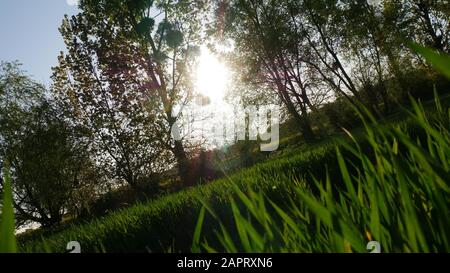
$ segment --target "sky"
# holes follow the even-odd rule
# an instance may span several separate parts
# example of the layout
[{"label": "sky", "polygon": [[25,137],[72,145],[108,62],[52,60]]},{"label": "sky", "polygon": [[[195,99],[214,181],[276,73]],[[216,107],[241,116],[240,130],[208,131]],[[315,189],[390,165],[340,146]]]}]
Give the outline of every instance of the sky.
[{"label": "sky", "polygon": [[21,67],[38,82],[48,85],[50,85],[51,67],[57,65],[57,57],[60,51],[64,50],[64,44],[58,29],[61,24],[64,14],[72,15],[77,13],[76,0],[0,0],[0,61],[13,61],[17,60],[24,65]]}]

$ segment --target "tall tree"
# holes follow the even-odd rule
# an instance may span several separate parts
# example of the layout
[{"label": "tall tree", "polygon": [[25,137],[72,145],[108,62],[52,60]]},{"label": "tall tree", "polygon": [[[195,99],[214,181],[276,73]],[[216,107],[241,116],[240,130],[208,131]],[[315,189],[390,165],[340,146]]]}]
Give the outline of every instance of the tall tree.
[{"label": "tall tree", "polygon": [[[198,18],[203,5],[201,1],[150,1],[143,0],[106,1],[82,0],[79,6],[81,11],[78,15],[65,19],[61,28],[69,52],[60,56],[60,64],[55,71],[55,90],[63,95],[73,107],[76,120],[81,121],[94,132],[100,147],[114,160],[119,175],[132,185],[146,172],[170,168],[172,163],[166,160],[168,151],[175,157],[178,166],[180,176],[184,183],[188,184],[188,157],[183,140],[172,135],[181,115],[175,111],[191,98],[188,79],[190,65],[198,51],[193,45],[199,38],[199,25]],[[156,20],[161,21],[156,28]]]},{"label": "tall tree", "polygon": [[77,128],[70,126],[64,119],[59,107],[47,98],[44,87],[34,82],[18,69],[17,64],[3,64],[0,76],[0,161],[8,161],[11,167],[11,178],[13,183],[14,201],[17,223],[21,225],[31,221],[37,222],[45,226],[50,226],[61,221],[63,215],[76,206],[82,206],[89,202],[86,193],[95,194],[101,181],[97,173],[94,162],[90,158],[86,139],[79,137]]},{"label": "tall tree", "polygon": [[[233,54],[242,66],[248,66],[248,68],[239,70],[250,74],[241,76],[247,80],[267,86],[274,90],[280,101],[282,101],[290,115],[296,122],[306,141],[312,141],[315,137],[308,117],[309,113],[314,107],[310,99],[314,85],[309,81],[315,76],[305,64],[306,57],[304,54],[302,36],[295,24],[291,20],[283,1],[244,1],[238,0],[229,2],[223,0],[217,7],[217,13],[218,25],[224,26],[224,32],[218,32],[219,35],[224,34],[226,38],[231,39],[235,42],[235,49]],[[261,91],[265,91],[269,88],[260,88]],[[228,9],[224,15],[223,8]]]},{"label": "tall tree", "polygon": [[[392,34],[386,26],[386,21],[383,15],[382,4],[372,4],[366,0],[347,0],[341,2],[341,8],[344,20],[346,31],[342,33],[343,37],[343,45],[349,50],[343,55],[355,64],[352,70],[352,73],[361,87],[361,92],[367,104],[372,105],[381,112],[389,112],[390,108],[390,101],[386,84],[386,81],[389,74],[386,70],[388,55],[393,54],[390,48],[394,44],[385,38]],[[380,109],[380,99],[384,107]]]},{"label": "tall tree", "polygon": [[[310,48],[318,61],[310,63],[330,86],[341,95],[347,97],[351,103],[355,99],[362,101],[358,91],[358,87],[349,73],[349,63],[346,63],[342,53],[346,50],[342,46],[343,35],[341,35],[345,30],[344,18],[337,1],[317,1],[303,0],[305,1],[291,2],[291,10],[297,21],[301,26],[306,37]],[[352,96],[351,98],[348,93]]]}]

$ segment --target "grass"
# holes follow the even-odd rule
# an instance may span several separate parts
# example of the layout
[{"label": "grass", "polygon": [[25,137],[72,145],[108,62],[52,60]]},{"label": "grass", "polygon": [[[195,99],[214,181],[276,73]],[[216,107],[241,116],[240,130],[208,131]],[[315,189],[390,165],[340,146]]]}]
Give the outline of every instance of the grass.
[{"label": "grass", "polygon": [[420,104],[414,103],[414,112],[409,112],[409,121],[381,126],[365,120],[365,132],[359,134],[358,141],[351,135],[346,141],[338,138],[307,149],[298,148],[214,182],[115,212],[82,225],[73,225],[61,232],[21,243],[20,250],[31,252],[63,252],[68,241],[80,241],[83,252],[165,252],[212,251],[227,252],[367,252],[365,246],[369,240],[381,241],[383,251],[396,252],[433,252],[450,251],[449,238],[450,201],[449,180],[450,152],[449,117],[448,108],[444,109],[437,100],[436,114],[428,115]]},{"label": "grass", "polygon": [[[248,189],[244,192],[238,187],[234,187],[237,197],[230,200],[234,222],[233,225],[225,224],[212,208],[205,204],[206,210],[215,218],[220,227],[217,238],[221,245],[217,249],[197,235],[193,249],[197,251],[224,252],[367,252],[366,246],[369,241],[375,240],[381,243],[383,252],[450,252],[450,246],[450,151],[450,110],[443,108],[437,98],[437,113],[427,117],[422,106],[413,101],[414,112],[409,112],[410,124],[414,124],[414,128],[410,128],[404,124],[389,127],[373,126],[375,120],[371,117],[364,119],[365,129],[365,141],[355,141],[336,148],[336,155],[340,176],[328,171],[324,179],[319,179],[311,175],[302,180],[298,180],[293,192],[285,198],[288,200],[281,205],[263,190]],[[204,218],[201,214],[195,234],[199,233]],[[353,154],[353,161],[347,156],[343,156],[343,152]]]},{"label": "grass", "polygon": [[411,43],[410,46],[412,49],[423,57],[438,71],[450,79],[450,56],[446,54],[441,54],[434,51],[430,49],[420,45],[419,44]]},{"label": "grass", "polygon": [[9,172],[9,168],[5,166],[4,171],[3,200],[3,206],[1,207],[0,228],[0,253],[15,253],[17,250],[15,234],[14,233],[15,229],[14,218],[14,214],[12,202],[12,197],[13,199],[10,177]]},{"label": "grass", "polygon": [[[214,208],[224,217],[231,216],[227,211],[229,198],[234,194],[233,187],[235,181],[241,187],[253,186],[257,188],[263,188],[280,196],[286,195],[290,187],[284,183],[292,184],[292,179],[304,171],[316,169],[321,163],[323,158],[327,158],[333,151],[334,144],[330,143],[293,156],[291,154],[255,166],[209,184],[186,190],[146,203],[139,204],[130,208],[114,212],[106,216],[81,225],[73,225],[61,232],[46,237],[44,242],[39,237],[20,243],[22,251],[45,252],[49,249],[56,252],[62,252],[67,242],[75,240],[80,242],[83,252],[123,252],[130,251],[135,252],[150,251],[154,252],[169,251],[191,251],[192,238],[202,204],[200,200],[207,200],[212,203]],[[208,230],[213,231],[216,226],[212,223]]]}]

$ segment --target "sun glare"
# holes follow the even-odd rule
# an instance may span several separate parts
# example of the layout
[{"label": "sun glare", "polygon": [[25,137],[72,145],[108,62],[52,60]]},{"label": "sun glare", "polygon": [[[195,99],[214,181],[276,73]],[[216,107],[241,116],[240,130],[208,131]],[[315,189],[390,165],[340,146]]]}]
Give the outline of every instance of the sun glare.
[{"label": "sun glare", "polygon": [[225,64],[224,64],[206,48],[202,48],[199,63],[197,70],[196,85],[198,91],[203,95],[209,97],[212,102],[219,102],[223,100],[228,83],[230,75],[229,71]]}]

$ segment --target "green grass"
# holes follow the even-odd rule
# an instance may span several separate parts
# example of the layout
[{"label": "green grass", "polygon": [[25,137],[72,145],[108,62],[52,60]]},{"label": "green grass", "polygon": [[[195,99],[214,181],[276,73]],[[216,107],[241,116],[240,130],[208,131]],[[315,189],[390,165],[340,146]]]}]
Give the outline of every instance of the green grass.
[{"label": "green grass", "polygon": [[[298,182],[291,194],[286,197],[287,201],[283,203],[276,201],[262,189],[242,191],[238,186],[234,188],[239,198],[231,198],[231,210],[234,221],[233,225],[226,224],[209,206],[205,206],[221,227],[216,239],[221,243],[218,248],[196,237],[193,249],[198,251],[223,252],[367,252],[366,246],[369,241],[375,240],[381,243],[383,252],[450,252],[450,135],[450,109],[442,107],[438,98],[436,102],[437,112],[432,115],[426,115],[424,108],[420,104],[413,102],[414,112],[409,112],[410,122],[387,127],[379,126],[372,126],[375,121],[369,116],[365,121],[365,141],[355,141],[351,144],[342,144],[343,148],[335,148],[340,177],[328,171],[324,179],[317,179],[312,175]],[[201,228],[204,217],[199,218],[197,232]],[[353,159],[342,155],[348,153],[354,155]]]},{"label": "green grass", "polygon": [[1,207],[0,228],[0,253],[15,253],[17,250],[15,234],[14,233],[15,229],[14,218],[14,214],[12,202],[12,197],[13,199],[10,177],[9,172],[9,168],[5,166],[4,171],[3,199],[3,206]]},{"label": "green grass", "polygon": [[[22,251],[45,252],[49,249],[56,252],[63,252],[67,242],[74,240],[79,241],[84,252],[92,252],[105,251],[109,252],[144,251],[191,251],[192,238],[202,204],[202,200],[208,200],[220,215],[231,219],[231,214],[227,212],[230,197],[234,195],[233,184],[237,184],[242,188],[251,186],[265,189],[268,193],[273,192],[273,196],[283,196],[289,193],[290,187],[299,176],[299,174],[306,173],[319,167],[329,155],[333,155],[334,143],[329,143],[295,155],[289,154],[255,166],[209,184],[186,190],[146,203],[136,205],[130,208],[114,212],[106,216],[81,225],[72,225],[63,231],[45,237],[45,244],[39,237],[20,243]],[[213,231],[217,226],[210,220],[211,225],[206,228],[213,236]]]},{"label": "green grass", "polygon": [[31,252],[64,252],[66,243],[73,240],[80,241],[83,252],[186,252],[190,251],[249,252],[367,252],[365,246],[370,239],[380,241],[383,252],[450,252],[450,234],[448,230],[450,215],[449,165],[450,159],[449,108],[443,108],[438,100],[435,114],[427,115],[420,104],[414,103],[414,112],[409,113],[409,120],[385,125],[374,124],[369,118],[365,123],[365,131],[358,133],[357,141],[352,142],[352,136],[346,139],[338,138],[313,146],[308,149],[300,148],[287,151],[262,163],[211,183],[118,211],[84,224],[72,225],[61,232],[46,236],[44,240],[37,238],[20,243],[20,250]]},{"label": "green grass", "polygon": [[420,45],[419,44],[411,43],[410,46],[412,49],[426,59],[434,68],[435,69],[444,75],[449,79],[450,79],[450,56],[447,54],[442,54]]}]

